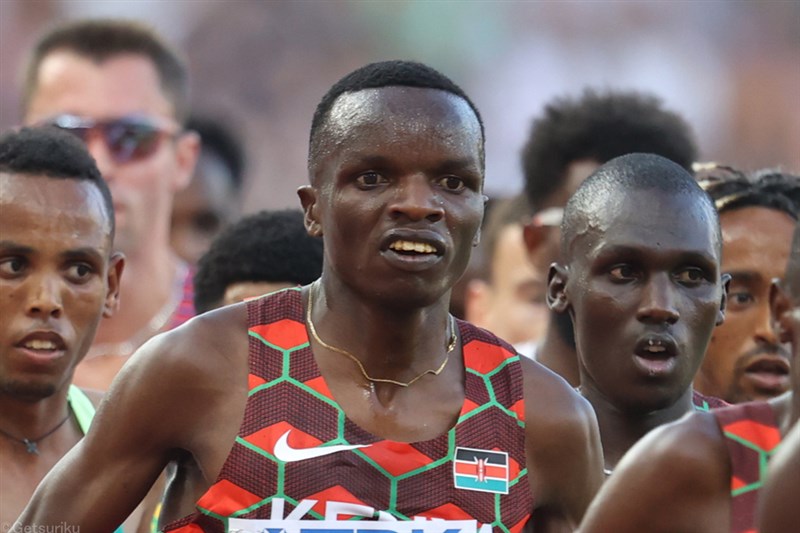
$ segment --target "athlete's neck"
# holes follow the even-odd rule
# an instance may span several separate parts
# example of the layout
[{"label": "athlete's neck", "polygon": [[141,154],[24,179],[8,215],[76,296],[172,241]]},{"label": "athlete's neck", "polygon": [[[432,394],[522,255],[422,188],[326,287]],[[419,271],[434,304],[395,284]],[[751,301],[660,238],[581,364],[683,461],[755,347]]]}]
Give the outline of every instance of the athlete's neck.
[{"label": "athlete's neck", "polygon": [[65,418],[68,409],[67,404],[68,380],[63,387],[48,397],[37,399],[27,398],[7,392],[0,393],[0,429],[20,439],[27,438],[32,439],[49,431]]},{"label": "athlete's neck", "polygon": [[583,396],[587,398],[594,407],[598,422],[604,454],[606,468],[613,470],[620,459],[635,443],[651,430],[666,423],[672,422],[677,420],[694,409],[692,401],[692,391],[691,387],[682,395],[678,401],[666,408],[647,412],[637,412],[621,409],[613,404],[608,398],[591,386],[582,386],[580,390]]},{"label": "athlete's neck", "polygon": [[[391,302],[365,301],[344,286],[319,282],[312,286],[309,295],[313,299],[312,320],[319,336],[326,343],[348,352],[359,360],[369,376],[407,382],[426,370],[437,368],[448,354],[447,349],[451,336],[447,297],[430,306],[411,309],[399,309],[391,306]],[[345,360],[345,355],[332,354]]]},{"label": "athlete's neck", "polygon": [[781,435],[784,436],[791,430],[800,418],[800,393],[789,391],[779,396],[771,399],[768,402],[773,409]]}]

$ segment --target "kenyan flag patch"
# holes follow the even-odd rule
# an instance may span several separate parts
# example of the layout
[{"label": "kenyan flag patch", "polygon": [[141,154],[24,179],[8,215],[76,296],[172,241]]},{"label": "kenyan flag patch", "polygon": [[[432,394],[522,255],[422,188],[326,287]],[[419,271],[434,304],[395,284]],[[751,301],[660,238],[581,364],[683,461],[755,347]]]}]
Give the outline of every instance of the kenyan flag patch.
[{"label": "kenyan flag patch", "polygon": [[461,489],[495,493],[508,494],[509,478],[508,453],[504,452],[457,447],[453,463],[454,467],[454,487]]}]

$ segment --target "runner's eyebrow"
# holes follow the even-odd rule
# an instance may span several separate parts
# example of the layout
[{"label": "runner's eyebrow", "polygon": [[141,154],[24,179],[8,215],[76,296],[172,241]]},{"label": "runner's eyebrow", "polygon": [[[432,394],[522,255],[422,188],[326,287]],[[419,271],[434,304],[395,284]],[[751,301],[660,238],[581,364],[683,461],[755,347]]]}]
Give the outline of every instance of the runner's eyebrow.
[{"label": "runner's eyebrow", "polygon": [[762,275],[758,272],[753,271],[731,270],[725,270],[724,273],[730,274],[732,278],[732,281],[743,282],[753,282],[760,281],[764,279]]},{"label": "runner's eyebrow", "polygon": [[22,255],[28,255],[33,253],[36,251],[34,249],[28,246],[22,245],[13,241],[5,240],[0,240],[0,250],[4,253],[10,253]]},{"label": "runner's eyebrow", "polygon": [[65,259],[86,259],[88,258],[93,260],[98,261],[102,260],[102,254],[96,249],[92,247],[83,247],[75,249],[66,251],[61,254]]}]

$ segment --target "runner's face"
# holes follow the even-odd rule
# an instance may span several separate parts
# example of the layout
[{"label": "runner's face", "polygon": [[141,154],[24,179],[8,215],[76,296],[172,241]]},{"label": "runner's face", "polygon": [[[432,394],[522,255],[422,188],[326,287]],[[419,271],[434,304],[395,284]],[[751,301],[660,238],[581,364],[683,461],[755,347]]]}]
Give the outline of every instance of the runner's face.
[{"label": "runner's face", "polygon": [[328,137],[323,156],[314,164],[313,202],[304,199],[307,217],[314,220],[325,241],[325,269],[337,279],[369,298],[389,298],[394,305],[428,306],[448,292],[465,270],[483,215],[484,198],[482,194],[483,176],[481,130],[475,114],[463,99],[443,91],[417,88],[389,87],[341,95],[331,110],[324,134]]},{"label": "runner's face", "polygon": [[789,360],[787,352],[778,342],[770,322],[769,299],[771,281],[775,278],[782,278],[789,256],[795,223],[791,217],[779,211],[763,207],[747,207],[723,213],[720,217],[723,240],[722,270],[732,276],[729,289],[725,323],[714,331],[696,383],[700,392],[722,398],[733,403],[756,400],[765,400],[787,391],[789,387]]},{"label": "runner's face", "polygon": [[92,183],[76,180],[0,173],[0,317],[0,393],[31,400],[49,396],[69,383],[74,368],[89,348],[102,314],[110,315],[116,305],[120,258],[116,256],[109,262],[111,251],[110,224],[100,191]]},{"label": "runner's face", "polygon": [[619,408],[646,412],[671,406],[686,392],[701,361],[713,328],[722,317],[723,288],[720,279],[718,241],[708,208],[695,197],[685,194],[662,194],[655,203],[653,191],[629,191],[616,201],[610,201],[589,220],[586,231],[574,238],[565,293],[573,316],[580,360],[583,386],[593,388]]}]

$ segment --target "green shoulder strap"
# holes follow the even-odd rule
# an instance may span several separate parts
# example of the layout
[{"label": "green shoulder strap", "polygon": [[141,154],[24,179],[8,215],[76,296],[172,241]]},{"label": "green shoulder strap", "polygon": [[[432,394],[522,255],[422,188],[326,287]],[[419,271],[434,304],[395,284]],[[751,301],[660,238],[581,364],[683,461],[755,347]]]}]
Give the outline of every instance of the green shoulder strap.
[{"label": "green shoulder strap", "polygon": [[70,385],[68,393],[68,401],[71,409],[84,435],[88,432],[92,420],[95,413],[95,409],[92,403],[85,393],[81,389],[74,385]]},{"label": "green shoulder strap", "polygon": [[[78,423],[80,428],[84,435],[88,432],[90,426],[95,413],[95,408],[91,401],[88,397],[81,389],[76,386],[71,384],[69,388],[67,397],[69,405]],[[122,525],[116,529],[114,533],[123,533]]]}]

